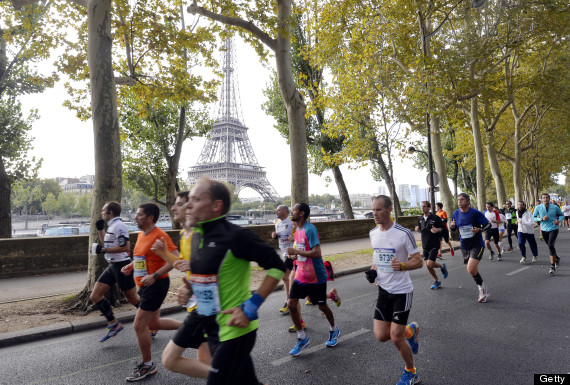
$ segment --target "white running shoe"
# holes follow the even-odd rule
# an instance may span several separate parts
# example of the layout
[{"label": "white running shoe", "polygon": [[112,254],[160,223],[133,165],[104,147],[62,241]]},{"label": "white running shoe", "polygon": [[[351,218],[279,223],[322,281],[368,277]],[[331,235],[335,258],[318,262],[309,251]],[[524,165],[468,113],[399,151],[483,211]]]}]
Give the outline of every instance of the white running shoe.
[{"label": "white running shoe", "polygon": [[482,286],[479,286],[479,295],[478,302],[481,303],[485,303],[490,295],[490,294],[487,287],[485,283],[484,282]]},{"label": "white running shoe", "polygon": [[538,256],[537,258],[537,256],[533,256],[532,261],[532,263],[536,263],[537,261]]},{"label": "white running shoe", "polygon": [[520,264],[524,265],[526,261],[526,257],[522,257],[520,261]]}]

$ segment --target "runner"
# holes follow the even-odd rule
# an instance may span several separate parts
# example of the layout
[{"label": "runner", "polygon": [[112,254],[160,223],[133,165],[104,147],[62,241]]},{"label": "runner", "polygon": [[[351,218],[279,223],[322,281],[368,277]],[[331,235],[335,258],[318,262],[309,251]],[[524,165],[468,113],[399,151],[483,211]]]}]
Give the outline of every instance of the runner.
[{"label": "runner", "polygon": [[[299,356],[301,351],[309,345],[310,341],[303,328],[298,307],[299,299],[310,296],[312,303],[317,304],[321,312],[323,312],[330,326],[329,331],[329,337],[326,343],[327,348],[337,346],[340,331],[335,322],[333,314],[326,302],[327,298],[327,273],[323,263],[318,233],[316,227],[307,221],[310,215],[310,207],[305,203],[297,203],[293,208],[291,219],[297,223],[298,227],[295,233],[295,247],[286,248],[287,254],[296,261],[297,267],[295,271],[295,278],[291,286],[288,303],[290,314],[297,331],[298,342],[289,354],[293,356]],[[333,289],[335,296],[337,291]]]},{"label": "runner", "polygon": [[534,234],[534,228],[533,217],[530,211],[527,210],[525,202],[519,200],[518,205],[518,210],[516,214],[516,217],[518,225],[518,244],[522,257],[520,261],[521,264],[525,264],[526,260],[526,250],[525,243],[527,240],[533,256],[532,263],[537,262],[538,253],[536,240]]},{"label": "runner", "polygon": [[[506,219],[505,215],[499,212],[499,216],[500,222],[498,226],[499,236],[499,240],[498,244],[502,254],[503,252],[504,254],[505,250],[503,244],[503,238],[506,231],[505,228],[505,223]],[[501,260],[500,255],[498,259],[499,260]]]},{"label": "runner", "polygon": [[464,258],[464,262],[467,266],[467,272],[471,275],[478,286],[479,292],[478,303],[486,303],[490,293],[478,270],[478,265],[482,258],[485,245],[481,236],[481,232],[491,228],[491,224],[482,213],[477,210],[470,207],[470,197],[465,193],[459,193],[457,200],[459,208],[454,212],[450,226],[451,230],[459,229],[461,249]]},{"label": "runner", "polygon": [[[265,299],[275,288],[284,274],[285,266],[275,251],[248,229],[232,224],[225,218],[231,204],[231,193],[223,183],[202,177],[191,190],[187,207],[188,213],[197,223],[192,237],[191,248],[191,284],[198,301],[197,309],[185,319],[183,329],[192,331],[191,335],[184,335],[187,345],[198,346],[206,334],[213,356],[207,384],[258,384],[253,362],[250,355],[255,343],[258,321],[258,310]],[[252,260],[256,262],[269,271],[258,289],[252,296],[249,290],[251,265]],[[179,301],[186,303],[190,297],[189,286],[186,290],[179,292]]]},{"label": "runner", "polygon": [[[442,230],[442,239],[448,244],[451,256],[453,257],[454,255],[454,249],[451,243],[450,242],[448,226],[447,221],[448,223],[448,217],[447,212],[443,210],[443,203],[439,202],[437,203],[436,204],[437,210],[436,215],[439,216],[444,224],[444,226]],[[441,246],[438,255],[441,259]]]},{"label": "runner", "polygon": [[567,228],[567,231],[570,231],[570,205],[568,199],[565,199],[565,203],[563,207],[562,205],[562,210],[564,214],[564,221]]},{"label": "runner", "polygon": [[431,208],[430,202],[426,201],[421,201],[421,209],[424,215],[418,218],[418,225],[415,230],[421,233],[423,253],[423,259],[426,260],[426,266],[428,271],[435,281],[431,288],[432,289],[438,289],[441,285],[441,281],[439,280],[434,268],[440,268],[444,279],[448,277],[448,272],[445,263],[440,264],[436,262],[438,250],[441,244],[441,239],[440,235],[444,226],[444,225],[440,217],[430,212]]},{"label": "runner", "polygon": [[419,325],[415,322],[407,324],[412,303],[413,287],[409,274],[409,270],[421,269],[423,263],[413,235],[408,229],[392,221],[390,215],[392,211],[392,203],[390,197],[383,195],[379,195],[373,199],[372,210],[375,222],[378,226],[370,231],[370,238],[373,250],[373,267],[365,273],[368,281],[372,283],[378,282],[378,297],[374,314],[374,334],[377,340],[381,342],[391,341],[398,350],[405,364],[401,379],[397,384],[402,385],[418,384],[420,380],[414,364],[413,355],[418,352],[419,344],[417,336],[419,332]]},{"label": "runner", "polygon": [[272,238],[278,239],[279,247],[285,262],[286,270],[283,278],[284,288],[286,296],[286,300],[284,306],[279,311],[282,315],[287,315],[289,312],[287,305],[287,301],[289,297],[290,283],[290,278],[293,267],[293,260],[289,258],[286,252],[286,249],[293,246],[294,239],[292,235],[294,227],[293,223],[289,218],[289,208],[285,205],[281,205],[277,207],[276,212],[277,219],[275,223],[275,230],[272,234]]},{"label": "runner", "polygon": [[499,212],[495,208],[493,202],[486,202],[486,210],[484,214],[486,218],[491,224],[491,228],[486,232],[485,237],[485,246],[489,249],[490,253],[489,259],[492,260],[495,254],[492,250],[490,240],[493,239],[496,248],[498,253],[498,261],[502,261],[501,249],[499,246],[499,235],[500,237],[498,226],[501,222]]},{"label": "runner", "polygon": [[564,216],[564,215],[560,208],[554,204],[550,204],[550,195],[544,192],[541,197],[543,203],[536,206],[534,210],[533,217],[534,221],[540,221],[540,226],[543,239],[548,245],[550,256],[551,267],[548,274],[554,274],[559,264],[560,259],[557,255],[555,247],[555,243],[559,232],[559,218]]},{"label": "runner", "polygon": [[[106,333],[99,342],[103,342],[116,335],[123,330],[123,325],[115,318],[109,302],[104,295],[117,283],[128,302],[135,306],[138,306],[140,299],[136,292],[135,283],[132,275],[126,275],[121,273],[121,269],[126,265],[130,264],[131,260],[129,256],[130,248],[129,236],[127,227],[120,218],[122,208],[118,202],[107,202],[103,207],[101,213],[102,218],[96,222],[96,226],[99,238],[104,241],[104,246],[99,245],[95,245],[95,252],[98,254],[104,254],[109,265],[98,279],[94,286],[90,299],[107,319],[107,326]],[[103,230],[107,222],[107,231]]]},{"label": "runner", "polygon": [[[209,371],[212,357],[205,337],[196,344],[186,343],[186,339],[192,336],[192,330],[185,330],[185,322],[178,330],[174,338],[170,340],[163,352],[162,357],[162,363],[168,369],[174,372],[183,374],[190,377],[207,378]],[[153,246],[153,251],[167,261],[172,263],[177,270],[187,273],[187,279],[191,279],[190,266],[190,245],[193,234],[192,227],[196,225],[196,221],[190,216],[186,215],[186,206],[188,201],[189,191],[177,192],[176,202],[171,209],[172,215],[174,220],[182,225],[183,229],[180,233],[180,255],[181,259],[175,257],[169,253],[163,240],[157,240]],[[187,348],[192,348],[197,349],[197,359],[184,357],[182,355]],[[180,305],[187,305],[187,311],[190,313],[196,309],[196,303],[194,295],[190,300]],[[184,285],[179,291],[185,290],[188,286]],[[184,279],[185,285],[188,281]],[[186,318],[190,317],[189,313]]]},{"label": "runner", "polygon": [[516,218],[517,211],[512,205],[512,201],[508,200],[500,211],[505,217],[505,225],[508,239],[509,247],[506,251],[512,251],[513,249],[511,233],[514,233],[515,237],[518,237],[517,219]]},{"label": "runner", "polygon": [[136,381],[157,373],[158,369],[152,360],[151,353],[152,338],[149,329],[156,330],[176,330],[181,325],[180,321],[168,318],[160,318],[160,309],[169,289],[170,281],[168,273],[173,267],[151,250],[156,240],[164,238],[168,249],[175,257],[179,257],[179,253],[169,236],[162,230],[155,226],[160,214],[159,207],[152,203],[147,203],[139,206],[135,216],[135,221],[140,230],[133,252],[135,260],[121,270],[126,274],[134,273],[134,277],[136,284],[139,288],[140,304],[134,320],[134,327],[140,352],[143,360],[137,364],[132,374],[125,379],[129,381]]}]

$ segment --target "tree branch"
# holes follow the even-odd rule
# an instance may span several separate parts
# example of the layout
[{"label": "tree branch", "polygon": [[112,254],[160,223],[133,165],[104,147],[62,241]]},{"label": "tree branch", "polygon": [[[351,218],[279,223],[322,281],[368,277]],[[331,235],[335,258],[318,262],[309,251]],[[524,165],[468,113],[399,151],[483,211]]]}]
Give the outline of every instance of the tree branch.
[{"label": "tree branch", "polygon": [[273,51],[276,51],[277,47],[277,43],[275,39],[271,38],[271,36],[262,30],[250,21],[247,21],[240,18],[226,16],[215,13],[202,7],[198,7],[195,0],[193,0],[192,4],[188,6],[187,11],[193,15],[198,14],[208,18],[212,20],[220,22],[224,24],[239,27],[251,33],[267,46]]}]

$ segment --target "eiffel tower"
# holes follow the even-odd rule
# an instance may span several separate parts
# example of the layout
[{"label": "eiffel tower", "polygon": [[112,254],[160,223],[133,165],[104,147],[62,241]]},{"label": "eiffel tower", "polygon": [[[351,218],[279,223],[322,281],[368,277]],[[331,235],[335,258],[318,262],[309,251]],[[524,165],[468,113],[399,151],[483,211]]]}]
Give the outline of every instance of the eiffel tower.
[{"label": "eiffel tower", "polygon": [[188,173],[188,185],[194,185],[201,176],[216,180],[231,183],[235,188],[235,193],[239,194],[242,189],[248,187],[259,193],[265,201],[277,201],[281,199],[266,177],[266,173],[258,163],[249,140],[247,132],[248,128],[242,123],[243,119],[239,110],[237,101],[239,94],[234,77],[234,67],[235,63],[233,39],[228,38],[225,43],[223,63],[224,80],[220,94],[220,101],[215,122],[202,149],[196,165],[192,167]]}]

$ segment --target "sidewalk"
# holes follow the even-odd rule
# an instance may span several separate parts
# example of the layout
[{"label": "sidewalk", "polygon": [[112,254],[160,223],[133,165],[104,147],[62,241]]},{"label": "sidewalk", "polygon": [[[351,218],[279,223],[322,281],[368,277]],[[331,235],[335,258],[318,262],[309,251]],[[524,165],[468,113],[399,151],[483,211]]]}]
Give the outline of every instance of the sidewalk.
[{"label": "sidewalk", "polygon": [[[12,345],[80,332],[100,328],[102,327],[102,322],[100,318],[96,318],[56,323],[56,324],[0,334],[0,348]],[[371,248],[369,238],[361,238],[352,240],[324,243],[321,246],[323,255],[326,256]],[[370,268],[370,263],[363,266],[355,266],[335,272],[338,277],[365,271]],[[185,309],[177,304],[167,304],[162,307],[161,314],[166,315],[185,311]],[[116,313],[117,318],[124,323],[132,322],[136,314],[136,309],[124,312]],[[57,277],[60,277],[59,282],[63,281],[68,278],[65,274],[58,276],[50,276],[52,281],[58,281]],[[12,279],[11,286],[16,285],[27,277]],[[81,290],[86,282],[83,279],[78,287],[77,291]],[[460,243],[451,241],[454,249],[458,249]],[[177,271],[172,273],[173,277],[184,275]],[[419,240],[421,234],[414,232],[416,240]],[[282,290],[283,284],[279,283],[276,290]],[[48,289],[44,286],[41,290],[44,294]],[[72,274],[80,274],[85,278],[85,272]],[[55,288],[62,285],[54,282]],[[0,286],[0,292],[3,292],[6,288],[2,289]],[[444,252],[449,251],[448,248],[444,248]],[[45,277],[35,277],[38,278],[47,278]]]}]

